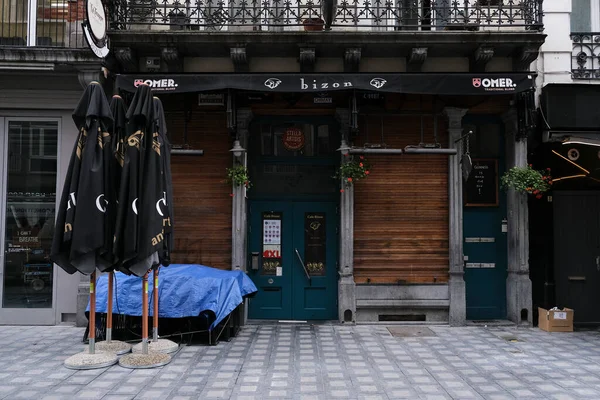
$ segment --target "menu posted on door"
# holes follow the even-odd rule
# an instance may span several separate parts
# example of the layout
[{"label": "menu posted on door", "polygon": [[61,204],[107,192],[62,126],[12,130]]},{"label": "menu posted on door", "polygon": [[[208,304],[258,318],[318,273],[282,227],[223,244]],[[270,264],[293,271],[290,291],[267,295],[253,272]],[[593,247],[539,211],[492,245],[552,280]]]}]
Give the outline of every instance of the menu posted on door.
[{"label": "menu posted on door", "polygon": [[304,253],[307,270],[311,276],[320,276],[325,275],[326,269],[326,217],[325,213],[315,212],[310,213],[305,213],[305,225],[304,229],[305,233],[305,244]]},{"label": "menu posted on door", "polygon": [[262,242],[262,263],[261,274],[268,275],[282,276],[283,273],[281,261],[281,240],[282,218],[282,212],[264,212],[262,215],[263,227]]},{"label": "menu posted on door", "polygon": [[472,171],[464,187],[464,198],[465,206],[482,207],[491,207],[498,206],[498,159],[472,159]]}]

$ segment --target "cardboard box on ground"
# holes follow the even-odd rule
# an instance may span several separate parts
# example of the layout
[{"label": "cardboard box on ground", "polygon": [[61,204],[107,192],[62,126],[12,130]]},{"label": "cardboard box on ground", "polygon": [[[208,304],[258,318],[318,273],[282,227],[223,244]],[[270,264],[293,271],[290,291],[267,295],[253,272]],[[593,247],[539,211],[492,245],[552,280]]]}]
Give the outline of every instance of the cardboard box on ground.
[{"label": "cardboard box on ground", "polygon": [[546,310],[546,309],[539,307],[539,320],[538,325],[540,329],[550,332],[573,332],[573,320],[574,310],[567,308],[561,310],[557,309]]}]

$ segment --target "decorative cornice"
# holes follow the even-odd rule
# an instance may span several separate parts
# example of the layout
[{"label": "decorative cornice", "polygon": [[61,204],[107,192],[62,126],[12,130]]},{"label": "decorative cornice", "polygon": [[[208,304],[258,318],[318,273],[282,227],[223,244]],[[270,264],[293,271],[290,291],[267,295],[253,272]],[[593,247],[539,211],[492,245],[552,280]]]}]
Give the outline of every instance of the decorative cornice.
[{"label": "decorative cornice", "polygon": [[134,72],[138,70],[139,66],[138,59],[135,52],[132,48],[128,47],[123,47],[121,48],[116,48],[114,51],[115,56],[122,68],[126,72]]},{"label": "decorative cornice", "polygon": [[52,49],[31,47],[23,48],[4,48],[0,47],[0,60],[4,62],[32,62],[66,64],[91,63],[100,65],[101,61],[88,49]]},{"label": "decorative cornice", "polygon": [[470,68],[471,72],[485,72],[486,65],[490,62],[494,55],[494,48],[492,47],[482,45],[478,47],[472,55],[470,59]]},{"label": "decorative cornice", "polygon": [[168,68],[168,72],[182,72],[183,70],[182,58],[180,56],[178,49],[174,47],[166,47],[161,49],[161,57],[166,64]]},{"label": "decorative cornice", "polygon": [[301,72],[313,72],[315,67],[316,59],[316,53],[315,48],[310,47],[304,47],[299,49],[299,57],[298,62],[299,60]]},{"label": "decorative cornice", "polygon": [[358,72],[361,58],[361,48],[346,48],[344,55],[344,68],[345,72]]},{"label": "decorative cornice", "polygon": [[513,69],[516,71],[529,71],[531,63],[538,57],[539,53],[539,48],[529,46],[531,47],[521,47],[518,51],[516,55],[513,59]]},{"label": "decorative cornice", "polygon": [[423,64],[427,58],[428,54],[428,48],[422,47],[412,48],[409,56],[407,62],[407,72],[420,72]]},{"label": "decorative cornice", "polygon": [[243,46],[230,47],[230,56],[232,61],[234,65],[235,72],[247,72],[249,67],[246,50],[247,49]]}]

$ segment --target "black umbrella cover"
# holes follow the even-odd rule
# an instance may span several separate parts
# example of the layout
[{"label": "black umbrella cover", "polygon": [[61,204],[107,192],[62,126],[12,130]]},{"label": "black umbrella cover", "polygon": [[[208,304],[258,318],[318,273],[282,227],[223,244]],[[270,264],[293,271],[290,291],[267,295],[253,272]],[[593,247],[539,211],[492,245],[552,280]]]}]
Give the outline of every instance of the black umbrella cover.
[{"label": "black umbrella cover", "polygon": [[168,139],[167,130],[163,106],[161,101],[158,97],[154,97],[154,114],[155,128],[158,133],[158,138],[161,150],[161,180],[163,195],[166,202],[160,202],[161,213],[165,238],[162,249],[159,253],[159,258],[161,265],[166,266],[170,265],[174,241],[173,232],[174,214],[173,210],[174,206],[173,201],[173,190],[171,172],[171,144]]},{"label": "black umbrella cover", "polygon": [[110,142],[113,120],[108,103],[101,85],[95,82],[87,87],[73,114],[73,119],[79,131],[78,137],[72,154],[63,189],[52,246],[51,259],[68,273],[80,272],[86,274],[92,273],[98,265],[101,269],[109,264],[105,261],[110,258],[112,244],[111,229],[106,223],[114,217],[109,178],[107,174],[106,160],[111,148]]},{"label": "black umbrella cover", "polygon": [[115,248],[120,257],[121,269],[125,269],[136,275],[142,275],[151,267],[158,265],[158,252],[164,244],[163,222],[160,207],[166,200],[163,194],[161,179],[161,164],[160,155],[161,151],[158,135],[154,128],[154,109],[150,86],[140,85],[137,90],[127,112],[127,138],[119,198],[119,205],[115,235]]}]

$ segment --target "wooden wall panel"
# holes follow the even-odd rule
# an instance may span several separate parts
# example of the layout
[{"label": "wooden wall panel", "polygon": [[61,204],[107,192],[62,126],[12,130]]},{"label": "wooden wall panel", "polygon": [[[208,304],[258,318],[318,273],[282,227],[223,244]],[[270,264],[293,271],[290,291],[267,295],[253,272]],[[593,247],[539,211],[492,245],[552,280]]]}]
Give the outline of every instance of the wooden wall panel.
[{"label": "wooden wall panel", "polygon": [[[448,237],[448,157],[441,155],[397,155],[391,156],[369,155],[368,159],[372,166],[369,178],[355,184],[354,274],[356,283],[433,283],[448,282]],[[421,140],[421,124],[419,116],[391,116],[379,117],[361,117],[359,126],[363,127],[354,144],[361,146],[364,142],[379,143],[381,136],[388,147],[397,148],[418,144]],[[433,143],[433,119],[429,116],[423,119],[423,142]],[[447,146],[446,120],[442,117],[438,117],[438,140],[443,147]]]},{"label": "wooden wall panel", "polygon": [[[231,139],[226,127],[226,117],[223,111],[205,111],[194,109],[188,124],[188,144],[194,148],[204,150],[204,156],[172,156],[172,171],[174,191],[175,233],[175,248],[173,256],[173,263],[196,263],[222,269],[231,269],[231,187],[223,183],[226,168],[231,165]],[[174,144],[183,144],[184,116],[182,111],[167,112],[166,117],[171,139]]]}]

